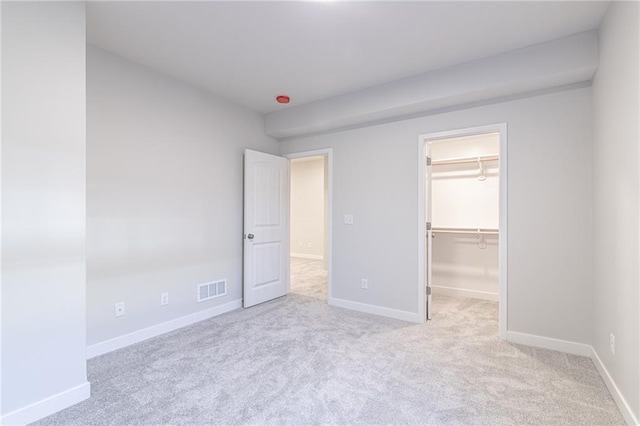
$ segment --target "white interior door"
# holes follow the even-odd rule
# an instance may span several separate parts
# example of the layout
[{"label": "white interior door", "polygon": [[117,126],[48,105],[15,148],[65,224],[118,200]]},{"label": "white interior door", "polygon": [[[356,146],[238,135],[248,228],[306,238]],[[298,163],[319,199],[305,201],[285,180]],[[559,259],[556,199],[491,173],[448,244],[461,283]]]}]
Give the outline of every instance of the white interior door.
[{"label": "white interior door", "polygon": [[425,184],[426,192],[425,196],[426,206],[426,244],[425,250],[426,256],[425,269],[426,311],[426,319],[428,320],[432,319],[432,258],[433,242],[432,219],[432,176],[431,153],[431,143],[426,143],[426,160],[425,177],[426,181]]},{"label": "white interior door", "polygon": [[243,304],[245,308],[285,295],[289,293],[289,160],[282,157],[245,149],[244,186],[244,259]]}]

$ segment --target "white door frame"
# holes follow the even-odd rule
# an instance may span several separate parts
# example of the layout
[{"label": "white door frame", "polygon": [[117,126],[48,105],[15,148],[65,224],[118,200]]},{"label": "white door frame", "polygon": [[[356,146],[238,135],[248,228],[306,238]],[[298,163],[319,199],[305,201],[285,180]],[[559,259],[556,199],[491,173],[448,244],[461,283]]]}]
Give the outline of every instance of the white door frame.
[{"label": "white door frame", "polygon": [[[326,261],[327,269],[327,304],[332,300],[332,263],[332,232],[333,214],[332,210],[333,198],[333,152],[332,148],[324,148],[324,149],[284,154],[284,158],[292,159],[305,158],[309,157],[322,156],[326,157],[327,165],[328,198],[327,229],[325,229],[327,240],[327,244],[326,253],[327,257]],[[289,222],[289,226],[291,226],[291,222]]]},{"label": "white door frame", "polygon": [[507,337],[507,300],[508,282],[507,257],[508,253],[507,244],[508,239],[507,204],[508,163],[507,138],[507,123],[498,123],[497,124],[425,134],[418,136],[418,221],[417,225],[418,247],[418,322],[425,322],[425,296],[426,291],[425,262],[425,245],[426,234],[425,230],[426,214],[425,174],[426,170],[426,145],[428,141],[496,132],[500,133],[499,190],[499,314],[499,338],[505,341]]}]

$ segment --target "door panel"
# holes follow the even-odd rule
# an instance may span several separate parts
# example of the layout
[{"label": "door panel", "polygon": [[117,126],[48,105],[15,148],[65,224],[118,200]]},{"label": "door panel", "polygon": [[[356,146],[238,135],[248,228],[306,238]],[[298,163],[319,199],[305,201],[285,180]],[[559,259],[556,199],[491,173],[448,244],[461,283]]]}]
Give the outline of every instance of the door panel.
[{"label": "door panel", "polygon": [[245,149],[244,220],[244,260],[243,305],[246,308],[287,294],[289,290],[289,160],[282,157]]}]

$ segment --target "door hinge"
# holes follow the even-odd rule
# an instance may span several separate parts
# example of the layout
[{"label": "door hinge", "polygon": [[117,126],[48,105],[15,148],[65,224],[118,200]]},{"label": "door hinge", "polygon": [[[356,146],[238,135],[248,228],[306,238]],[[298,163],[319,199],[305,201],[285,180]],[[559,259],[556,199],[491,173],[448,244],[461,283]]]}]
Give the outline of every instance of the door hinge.
[{"label": "door hinge", "polygon": [[427,295],[431,295],[432,293],[432,288],[429,286],[427,286],[426,289],[426,293]]},{"label": "door hinge", "polygon": [[426,222],[426,230],[429,231],[432,229],[432,225],[431,222]]},{"label": "door hinge", "polygon": [[431,157],[426,157],[426,164],[427,166],[431,166],[432,165],[432,161]]}]

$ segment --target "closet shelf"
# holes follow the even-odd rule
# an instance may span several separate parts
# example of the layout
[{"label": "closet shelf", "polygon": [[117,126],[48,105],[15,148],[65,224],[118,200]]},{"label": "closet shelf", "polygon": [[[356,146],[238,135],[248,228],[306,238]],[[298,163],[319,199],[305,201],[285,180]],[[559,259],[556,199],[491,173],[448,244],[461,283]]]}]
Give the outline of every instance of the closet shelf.
[{"label": "closet shelf", "polygon": [[435,227],[431,229],[433,233],[449,233],[462,234],[485,235],[499,235],[499,229],[477,228],[441,228]]},{"label": "closet shelf", "polygon": [[454,164],[471,163],[475,163],[487,161],[494,161],[499,160],[499,156],[497,153],[492,155],[488,155],[472,157],[451,158],[438,160],[432,160],[431,165],[447,165]]}]

